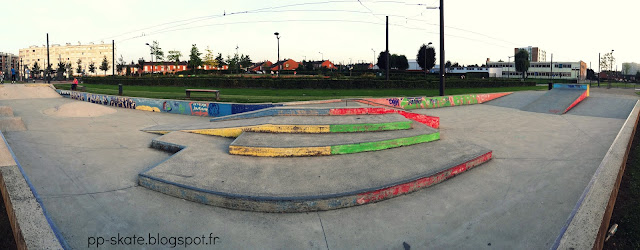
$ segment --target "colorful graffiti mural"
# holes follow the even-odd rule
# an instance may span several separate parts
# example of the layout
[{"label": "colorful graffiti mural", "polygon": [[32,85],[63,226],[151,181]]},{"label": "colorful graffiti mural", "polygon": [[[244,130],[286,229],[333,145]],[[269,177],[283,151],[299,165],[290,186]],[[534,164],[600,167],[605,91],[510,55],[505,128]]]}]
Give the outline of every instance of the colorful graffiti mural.
[{"label": "colorful graffiti mural", "polygon": [[129,97],[106,95],[72,91],[62,90],[56,90],[61,96],[81,101],[84,101],[109,106],[149,111],[198,116],[204,116],[215,117],[224,116],[279,106],[284,106],[281,104],[244,104],[226,103],[204,102],[199,102],[175,100],[157,99]]},{"label": "colorful graffiti mural", "polygon": [[360,102],[371,104],[406,109],[423,109],[447,107],[475,104],[483,103],[497,98],[511,94],[511,92],[505,93],[476,94],[464,95],[460,95],[437,97],[404,97],[392,98],[364,99]]}]

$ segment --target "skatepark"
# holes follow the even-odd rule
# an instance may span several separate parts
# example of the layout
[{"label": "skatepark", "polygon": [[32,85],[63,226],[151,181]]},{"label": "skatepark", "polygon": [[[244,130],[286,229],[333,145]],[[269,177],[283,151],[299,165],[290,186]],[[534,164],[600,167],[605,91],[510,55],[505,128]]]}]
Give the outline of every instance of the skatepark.
[{"label": "skatepark", "polygon": [[[29,238],[30,232],[24,231],[26,245],[73,249],[90,247],[147,248],[172,247],[146,243],[151,234],[169,237],[216,237],[215,245],[191,244],[189,248],[303,248],[307,249],[422,248],[503,249],[590,248],[596,238],[611,191],[610,175],[614,181],[637,122],[638,98],[632,90],[595,89],[577,85],[557,85],[551,90],[435,98],[393,98],[255,105],[215,104],[189,104],[191,115],[185,115],[178,102],[130,99],[117,103],[104,101],[111,97],[56,90],[47,85],[5,85],[0,88],[1,124],[8,151],[2,158],[11,169],[0,167],[4,178],[10,175],[25,178],[27,191],[38,196],[28,204],[42,206],[39,213],[46,223],[35,228],[48,231],[49,238]],[[146,237],[144,244],[115,244],[108,239],[121,236]]]}]

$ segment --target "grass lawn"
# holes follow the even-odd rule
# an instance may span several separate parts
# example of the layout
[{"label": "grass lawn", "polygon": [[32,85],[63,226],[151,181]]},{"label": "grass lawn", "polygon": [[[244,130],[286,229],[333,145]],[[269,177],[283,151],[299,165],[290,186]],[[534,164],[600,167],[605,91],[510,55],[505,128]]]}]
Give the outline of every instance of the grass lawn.
[{"label": "grass lawn", "polygon": [[[334,99],[351,98],[374,97],[430,96],[435,96],[439,95],[439,89],[325,89],[219,89],[221,101],[226,102],[252,103],[267,102],[281,102]],[[153,86],[123,86],[123,95],[134,97],[141,97],[165,99],[185,99],[185,87]],[[512,92],[514,91],[533,90],[545,90],[547,86],[533,86],[529,87],[482,88],[454,89],[445,89],[446,95],[453,95],[477,93]],[[99,94],[117,95],[118,91],[118,85],[88,84],[82,84],[88,92]],[[192,92],[191,97],[195,100],[213,100],[215,95],[211,93],[206,93]],[[55,88],[69,90],[70,84],[56,84]]]}]

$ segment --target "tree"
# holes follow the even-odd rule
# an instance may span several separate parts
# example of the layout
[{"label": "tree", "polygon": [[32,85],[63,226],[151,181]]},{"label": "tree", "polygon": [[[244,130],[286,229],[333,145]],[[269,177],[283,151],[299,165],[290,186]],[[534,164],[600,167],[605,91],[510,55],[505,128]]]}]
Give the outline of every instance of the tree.
[{"label": "tree", "polygon": [[631,70],[631,65],[627,63],[623,63],[622,66],[622,70],[624,75],[629,75]]},{"label": "tree", "polygon": [[73,73],[73,68],[71,63],[69,62],[65,64],[65,66],[67,74],[67,78],[70,79],[72,77]]},{"label": "tree", "polygon": [[[136,65],[138,69],[139,76],[143,75],[142,74],[142,70],[143,72],[145,62],[143,58],[141,58],[138,60],[138,64],[136,64]],[[133,62],[132,63],[133,65]]]},{"label": "tree", "polygon": [[451,61],[446,61],[445,66],[446,69],[451,67],[452,65]]},{"label": "tree", "polygon": [[431,69],[435,66],[436,56],[435,50],[433,47],[423,44],[419,49],[418,53],[416,56],[418,65],[424,70],[426,71]]},{"label": "tree", "polygon": [[160,61],[164,60],[164,53],[160,47],[158,41],[154,40],[151,46],[150,45],[151,54],[155,57],[156,61]]},{"label": "tree", "polygon": [[179,62],[182,55],[180,51],[172,50],[173,51],[168,51],[168,54],[167,59],[170,61]]},{"label": "tree", "polygon": [[304,71],[304,66],[306,63],[306,61],[304,60],[299,64],[298,65],[298,66],[296,70],[299,71]]},{"label": "tree", "polygon": [[529,54],[526,50],[520,49],[515,55],[515,59],[514,59],[516,71],[522,73],[523,79],[524,80],[526,76],[526,72],[527,72],[530,65],[529,58]]},{"label": "tree", "polygon": [[387,55],[385,51],[383,51],[379,53],[379,55],[377,59],[377,63],[376,65],[382,70],[386,70],[387,66]]},{"label": "tree", "polygon": [[249,56],[250,55],[242,55],[240,58],[240,62],[239,62],[241,67],[243,68],[247,68],[247,67],[251,66],[252,62],[252,61]]},{"label": "tree", "polygon": [[602,56],[600,62],[600,66],[602,71],[607,71],[605,70],[613,71],[613,66],[616,60],[614,56],[613,58],[613,52],[610,52],[603,55]]},{"label": "tree", "polygon": [[95,63],[93,62],[91,62],[89,66],[89,72],[91,73],[95,73],[96,69]]},{"label": "tree", "polygon": [[33,75],[39,76],[40,68],[40,67],[37,62],[34,62],[34,66],[33,64],[31,71],[33,77]]},{"label": "tree", "polygon": [[398,55],[396,59],[396,65],[395,65],[398,70],[403,70],[403,71],[409,68],[408,60],[407,59],[405,55]]},{"label": "tree", "polygon": [[105,72],[105,76],[107,75],[106,71],[109,69],[110,69],[109,63],[105,55],[103,59],[103,60],[99,68],[99,69],[104,71]]},{"label": "tree", "polygon": [[80,59],[77,60],[77,65],[78,65],[76,69],[76,71],[78,74],[82,74],[83,73],[82,64],[82,60]]},{"label": "tree", "polygon": [[637,70],[636,77],[636,82],[640,83],[640,69],[638,72]]},{"label": "tree", "polygon": [[218,63],[218,67],[223,67],[221,66],[227,65],[227,64],[223,58],[221,54],[222,53],[218,53],[217,57],[215,59]]},{"label": "tree", "polygon": [[204,56],[203,60],[203,64],[214,68],[217,67],[218,67],[218,62],[214,56],[213,52],[212,51],[209,47],[207,47],[205,56]]},{"label": "tree", "polygon": [[188,66],[193,70],[194,74],[197,68],[197,67],[202,66],[203,63],[201,57],[200,59],[200,55],[203,54],[199,52],[197,47],[196,44],[192,44],[191,52],[190,57],[190,61],[189,59]]},{"label": "tree", "polygon": [[122,55],[121,55],[116,65],[116,70],[118,73],[119,75],[122,72],[125,67],[126,63],[123,58]]},{"label": "tree", "polygon": [[587,69],[587,79],[591,80],[595,80],[598,78],[596,78],[594,70],[590,69]]},{"label": "tree", "polygon": [[[169,61],[173,61],[175,64],[176,71],[177,71],[178,63],[180,62],[180,58],[182,55],[180,51],[172,50],[173,51],[169,51],[168,54],[167,58]],[[174,73],[175,75],[175,70]]]},{"label": "tree", "polygon": [[126,65],[125,75],[128,76],[132,75],[131,74],[131,67],[130,65]]},{"label": "tree", "polygon": [[229,67],[229,69],[236,69],[238,68],[240,59],[237,53],[232,57],[229,55],[227,55],[227,60]]},{"label": "tree", "polygon": [[65,65],[65,63],[61,61],[59,61],[58,65],[57,63],[56,75],[56,79],[58,80],[62,80],[63,77],[66,70]]}]

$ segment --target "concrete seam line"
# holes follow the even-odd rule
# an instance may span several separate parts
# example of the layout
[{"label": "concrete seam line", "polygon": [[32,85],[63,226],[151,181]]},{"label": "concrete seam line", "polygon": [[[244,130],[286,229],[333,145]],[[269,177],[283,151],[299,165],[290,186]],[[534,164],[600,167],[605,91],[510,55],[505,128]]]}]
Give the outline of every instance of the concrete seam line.
[{"label": "concrete seam line", "polygon": [[575,205],[572,211],[560,232],[551,248],[552,249],[558,249],[563,239],[565,239],[569,227],[578,225],[572,224],[575,217],[578,213],[585,203],[584,202],[588,195],[592,190],[592,188],[598,180],[601,173],[606,167],[606,165],[610,159],[614,154],[619,155],[621,154],[614,152],[614,147],[621,143],[621,135],[626,134],[622,132],[629,126],[629,122],[633,117],[637,117],[639,112],[640,106],[640,101],[636,101],[636,104],[624,123],[606,154],[587,186],[582,193],[578,201]]},{"label": "concrete seam line", "polygon": [[20,172],[24,178],[36,200],[41,207],[44,215],[51,229],[58,240],[60,245],[64,249],[70,249],[70,248],[57,227],[51,218],[49,214],[35,188],[28,177],[25,172],[11,148],[3,134],[0,130],[0,136],[5,143]]}]

